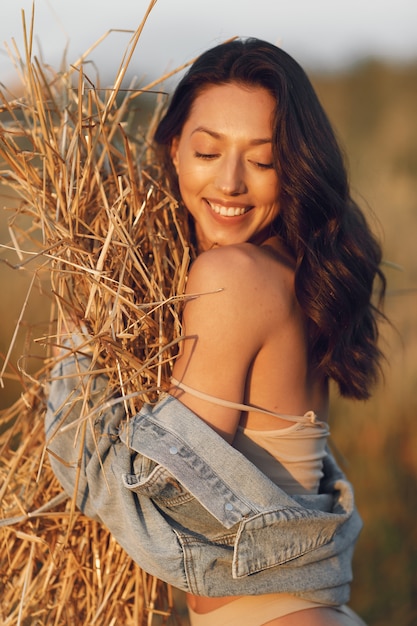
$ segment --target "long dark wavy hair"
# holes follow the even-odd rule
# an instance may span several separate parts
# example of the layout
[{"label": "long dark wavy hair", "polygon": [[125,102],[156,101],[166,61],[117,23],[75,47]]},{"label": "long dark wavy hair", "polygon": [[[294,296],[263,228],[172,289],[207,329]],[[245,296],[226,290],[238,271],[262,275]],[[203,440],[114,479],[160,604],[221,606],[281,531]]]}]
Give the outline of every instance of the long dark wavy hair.
[{"label": "long dark wavy hair", "polygon": [[218,45],[201,55],[178,84],[165,115],[158,126],[154,138],[165,164],[173,193],[180,199],[177,177],[170,158],[170,148],[173,138],[179,136],[197,96],[208,86],[233,83],[266,88],[276,101],[273,125],[273,145],[275,166],[280,180],[280,212],[274,224],[275,232],[281,236],[295,258],[295,283],[296,297],[309,322],[310,355],[314,364],[323,374],[336,381],[342,395],[360,399],[369,397],[371,387],[378,377],[382,355],[377,344],[379,309],[372,302],[375,278],[379,279],[378,307],[382,302],[385,290],[385,277],[380,268],[382,250],[370,229],[363,213],[351,197],[344,160],[330,123],[305,72],[295,60],[281,49],[267,42],[251,38]]}]

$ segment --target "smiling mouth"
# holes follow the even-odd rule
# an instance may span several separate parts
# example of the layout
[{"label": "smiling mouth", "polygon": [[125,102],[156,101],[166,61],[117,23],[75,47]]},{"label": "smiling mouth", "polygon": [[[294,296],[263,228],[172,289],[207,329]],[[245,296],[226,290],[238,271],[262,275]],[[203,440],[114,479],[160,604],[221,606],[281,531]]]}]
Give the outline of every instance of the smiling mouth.
[{"label": "smiling mouth", "polygon": [[229,217],[233,217],[242,215],[248,211],[250,207],[227,207],[223,205],[209,202],[208,203],[211,209],[217,214],[223,216]]}]

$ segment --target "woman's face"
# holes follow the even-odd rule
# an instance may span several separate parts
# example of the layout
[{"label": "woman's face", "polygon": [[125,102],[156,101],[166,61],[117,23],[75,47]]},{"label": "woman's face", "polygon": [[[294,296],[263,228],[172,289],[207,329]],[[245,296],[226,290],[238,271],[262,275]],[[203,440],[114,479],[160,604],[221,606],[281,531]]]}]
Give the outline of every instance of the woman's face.
[{"label": "woman's face", "polygon": [[196,99],[180,135],[172,141],[171,155],[178,177],[180,192],[185,205],[195,220],[197,238],[200,250],[206,250],[216,245],[226,245],[250,242],[261,244],[270,234],[268,227],[279,213],[279,180],[273,164],[272,137],[272,124],[275,102],[268,91],[260,87],[243,86],[234,82],[223,85],[213,85],[206,88]]}]

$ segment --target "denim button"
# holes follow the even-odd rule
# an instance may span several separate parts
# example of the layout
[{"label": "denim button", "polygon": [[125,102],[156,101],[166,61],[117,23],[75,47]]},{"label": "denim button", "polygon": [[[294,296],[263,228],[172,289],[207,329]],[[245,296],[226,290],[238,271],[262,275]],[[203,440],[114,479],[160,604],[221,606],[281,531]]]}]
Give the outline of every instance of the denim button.
[{"label": "denim button", "polygon": [[176,446],[171,446],[169,449],[170,454],[174,455],[178,453],[178,450]]},{"label": "denim button", "polygon": [[234,507],[233,506],[231,503],[227,503],[225,506],[225,509],[228,511],[232,511]]}]

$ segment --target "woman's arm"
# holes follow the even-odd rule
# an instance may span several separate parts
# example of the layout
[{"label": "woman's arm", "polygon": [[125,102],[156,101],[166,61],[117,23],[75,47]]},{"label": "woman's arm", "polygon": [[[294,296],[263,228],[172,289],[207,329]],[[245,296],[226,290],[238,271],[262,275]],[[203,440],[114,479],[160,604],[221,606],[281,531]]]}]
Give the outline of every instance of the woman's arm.
[{"label": "woman's arm", "polygon": [[[187,302],[183,314],[184,334],[181,352],[174,366],[173,375],[176,379],[197,390],[216,397],[238,403],[244,402],[249,370],[256,356],[262,348],[279,319],[281,306],[271,294],[271,277],[265,278],[264,253],[254,246],[247,244],[240,246],[228,246],[203,253],[191,268],[186,293],[190,296],[201,293]],[[173,386],[170,392],[227,440],[232,441],[241,415],[238,410],[224,407],[196,397]]]}]

